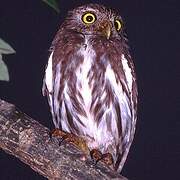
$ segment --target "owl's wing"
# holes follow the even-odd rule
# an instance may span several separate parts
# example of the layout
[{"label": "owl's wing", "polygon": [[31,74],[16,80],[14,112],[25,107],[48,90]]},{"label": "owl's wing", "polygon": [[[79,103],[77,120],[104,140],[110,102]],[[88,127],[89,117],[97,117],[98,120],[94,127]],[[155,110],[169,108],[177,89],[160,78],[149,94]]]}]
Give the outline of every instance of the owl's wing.
[{"label": "owl's wing", "polygon": [[[119,154],[117,157],[116,165],[115,166],[116,170],[120,172],[124,164],[126,159],[132,142],[134,137],[136,120],[137,118],[137,91],[136,76],[134,70],[134,65],[130,56],[128,55],[122,54],[121,60],[123,68],[124,73],[125,75],[125,79],[121,81],[122,84],[125,90],[124,93],[125,101],[121,103],[118,104],[120,104],[121,114],[121,122],[122,124],[124,119],[126,126],[126,132],[123,138],[123,147],[119,147],[123,149],[120,149],[121,152],[122,150],[122,154]],[[132,115],[128,116],[127,117],[128,112],[132,112],[130,114]]]}]

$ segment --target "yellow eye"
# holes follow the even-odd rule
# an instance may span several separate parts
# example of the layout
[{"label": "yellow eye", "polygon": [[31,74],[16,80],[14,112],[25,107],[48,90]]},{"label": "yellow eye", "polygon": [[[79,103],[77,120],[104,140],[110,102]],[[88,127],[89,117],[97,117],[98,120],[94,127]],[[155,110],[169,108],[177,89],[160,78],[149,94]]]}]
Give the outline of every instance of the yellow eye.
[{"label": "yellow eye", "polygon": [[114,24],[117,31],[121,31],[120,30],[122,26],[121,22],[119,20],[115,20]]},{"label": "yellow eye", "polygon": [[89,12],[87,13],[82,16],[82,21],[86,24],[91,24],[95,22],[96,20],[96,16],[92,13]]}]

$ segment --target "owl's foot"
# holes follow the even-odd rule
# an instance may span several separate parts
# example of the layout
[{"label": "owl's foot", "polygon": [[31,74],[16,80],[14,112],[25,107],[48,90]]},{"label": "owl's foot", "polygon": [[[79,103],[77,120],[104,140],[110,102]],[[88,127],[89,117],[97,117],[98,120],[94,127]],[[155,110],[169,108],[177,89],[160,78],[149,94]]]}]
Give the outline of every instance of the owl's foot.
[{"label": "owl's foot", "polygon": [[95,164],[99,161],[103,162],[104,163],[109,166],[113,164],[113,158],[111,154],[109,153],[102,154],[98,149],[94,149],[90,151],[91,158],[92,158]]},{"label": "owl's foot", "polygon": [[90,151],[90,155],[95,165],[96,164],[98,164],[96,163],[102,159],[102,153],[97,149],[93,149]]},{"label": "owl's foot", "polygon": [[89,150],[86,142],[83,138],[77,136],[71,133],[65,132],[59,129],[54,129],[50,134],[51,137],[55,137],[59,139],[60,138],[59,144],[62,145],[60,144],[64,141],[70,143],[74,145],[79,149],[81,150],[86,154],[88,154]]},{"label": "owl's foot", "polygon": [[[71,133],[65,132],[59,129],[55,129],[50,133],[50,137],[55,137],[59,139],[60,139],[59,144],[62,145],[60,144],[64,141],[72,144],[82,151],[83,151],[84,155],[87,155],[89,153],[89,149],[86,142],[82,137],[78,137],[78,136]],[[90,151],[90,155],[95,164],[100,161],[104,163],[109,166],[111,166],[113,163],[113,158],[111,154],[109,153],[102,154],[98,149],[94,149]]]},{"label": "owl's foot", "polygon": [[113,165],[113,158],[111,154],[112,153],[106,153],[102,155],[102,157],[101,161],[105,163],[105,164],[109,166]]}]

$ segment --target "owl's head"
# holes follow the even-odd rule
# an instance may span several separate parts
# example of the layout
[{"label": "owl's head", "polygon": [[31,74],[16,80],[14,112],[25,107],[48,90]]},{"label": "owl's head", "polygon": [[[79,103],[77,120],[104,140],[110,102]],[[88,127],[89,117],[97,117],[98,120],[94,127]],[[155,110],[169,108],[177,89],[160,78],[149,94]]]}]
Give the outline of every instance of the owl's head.
[{"label": "owl's head", "polygon": [[84,35],[102,36],[108,39],[116,37],[116,38],[121,36],[122,32],[122,19],[119,14],[116,13],[116,12],[101,5],[95,4],[91,4],[82,6],[76,8],[68,13],[68,15],[63,24],[63,27],[67,30],[72,30],[76,32],[81,33]]}]

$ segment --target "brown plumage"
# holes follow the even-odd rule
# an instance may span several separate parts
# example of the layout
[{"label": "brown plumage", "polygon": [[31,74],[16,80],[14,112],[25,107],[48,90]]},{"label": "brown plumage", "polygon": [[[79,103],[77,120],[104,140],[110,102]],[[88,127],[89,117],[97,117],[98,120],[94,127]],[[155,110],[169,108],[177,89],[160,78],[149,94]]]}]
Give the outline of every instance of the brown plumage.
[{"label": "brown plumage", "polygon": [[97,149],[103,153],[110,153],[114,159],[113,169],[120,171],[124,163],[134,136],[137,113],[137,89],[135,73],[133,62],[129,53],[127,44],[127,40],[124,35],[122,19],[116,12],[101,5],[95,4],[90,4],[76,8],[68,13],[67,17],[61,25],[52,43],[50,50],[51,52],[45,74],[43,92],[47,95],[55,127],[83,138],[86,142],[90,150]]}]

